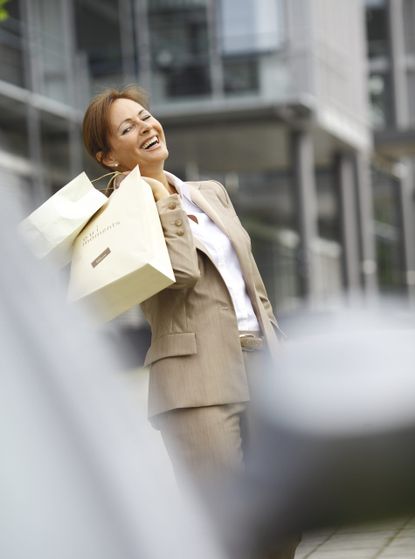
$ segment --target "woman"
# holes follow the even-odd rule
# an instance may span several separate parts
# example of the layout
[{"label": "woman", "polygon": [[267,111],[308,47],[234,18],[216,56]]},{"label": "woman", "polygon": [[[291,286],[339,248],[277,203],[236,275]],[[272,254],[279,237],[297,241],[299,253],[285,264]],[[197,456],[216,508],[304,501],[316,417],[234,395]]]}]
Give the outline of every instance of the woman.
[{"label": "woman", "polygon": [[[152,340],[144,365],[150,365],[149,418],[161,433],[178,475],[183,467],[198,480],[229,470],[242,469],[251,428],[249,405],[254,375],[264,374],[264,357],[276,349],[278,326],[252,254],[249,236],[240,223],[225,188],[216,181],[185,182],[163,169],[168,152],[163,128],[149,111],[145,94],[139,88],[129,87],[121,91],[107,90],[93,99],[86,112],[83,124],[83,136],[87,152],[107,169],[128,172],[138,164],[142,175],[152,188],[176,280],[174,284],[143,303],[141,307],[152,329]],[[292,552],[288,552],[277,557],[293,557]]]}]

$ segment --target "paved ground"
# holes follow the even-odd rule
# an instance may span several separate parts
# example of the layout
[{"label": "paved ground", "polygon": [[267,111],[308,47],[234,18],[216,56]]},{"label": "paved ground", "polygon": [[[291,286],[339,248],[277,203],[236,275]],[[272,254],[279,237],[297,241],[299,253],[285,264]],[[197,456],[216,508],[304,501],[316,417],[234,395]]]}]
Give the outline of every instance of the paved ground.
[{"label": "paved ground", "polygon": [[[305,534],[294,559],[415,559],[415,518],[411,519],[398,519],[382,524],[377,524],[361,527],[353,527],[336,530],[328,530],[311,534]],[[145,416],[147,395],[148,379],[147,370],[136,370],[128,373],[132,388],[137,397],[137,402],[141,413]],[[161,439],[160,434],[149,426],[152,433],[152,440],[161,460],[169,464],[169,460]]]},{"label": "paved ground", "polygon": [[415,518],[410,519],[397,519],[384,524],[374,524],[369,526],[349,528],[335,531],[329,530],[307,535],[303,539],[297,551],[295,559],[415,559]]}]

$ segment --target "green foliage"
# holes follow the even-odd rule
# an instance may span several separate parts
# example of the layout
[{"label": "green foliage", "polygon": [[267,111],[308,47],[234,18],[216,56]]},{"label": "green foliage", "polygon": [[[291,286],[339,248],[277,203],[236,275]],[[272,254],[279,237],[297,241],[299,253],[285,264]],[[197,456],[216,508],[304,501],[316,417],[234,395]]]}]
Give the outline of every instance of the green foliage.
[{"label": "green foliage", "polygon": [[5,8],[6,4],[11,0],[0,0],[0,22],[2,22],[8,19],[9,15],[9,13],[6,7]]}]

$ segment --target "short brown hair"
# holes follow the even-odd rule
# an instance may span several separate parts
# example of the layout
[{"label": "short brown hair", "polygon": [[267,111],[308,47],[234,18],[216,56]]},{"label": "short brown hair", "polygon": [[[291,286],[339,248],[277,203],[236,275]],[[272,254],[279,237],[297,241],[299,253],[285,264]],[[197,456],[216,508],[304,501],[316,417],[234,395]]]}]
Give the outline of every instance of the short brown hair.
[{"label": "short brown hair", "polygon": [[[83,141],[87,152],[96,160],[97,153],[102,151],[105,156],[110,150],[108,138],[109,128],[109,113],[112,103],[118,99],[129,99],[138,103],[148,110],[148,95],[146,91],[139,87],[134,85],[130,85],[122,89],[107,89],[94,97],[89,104],[84,115],[82,127]],[[101,162],[99,163],[105,168],[110,170],[112,169]]]}]

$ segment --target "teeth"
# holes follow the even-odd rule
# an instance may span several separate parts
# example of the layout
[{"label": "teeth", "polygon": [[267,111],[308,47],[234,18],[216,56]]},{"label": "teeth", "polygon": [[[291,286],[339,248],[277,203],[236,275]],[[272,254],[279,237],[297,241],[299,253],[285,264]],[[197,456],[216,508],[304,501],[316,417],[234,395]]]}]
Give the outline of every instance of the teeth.
[{"label": "teeth", "polygon": [[142,148],[145,149],[146,149],[155,142],[159,143],[158,142],[158,138],[159,137],[155,136],[151,138],[144,144],[143,144]]}]

